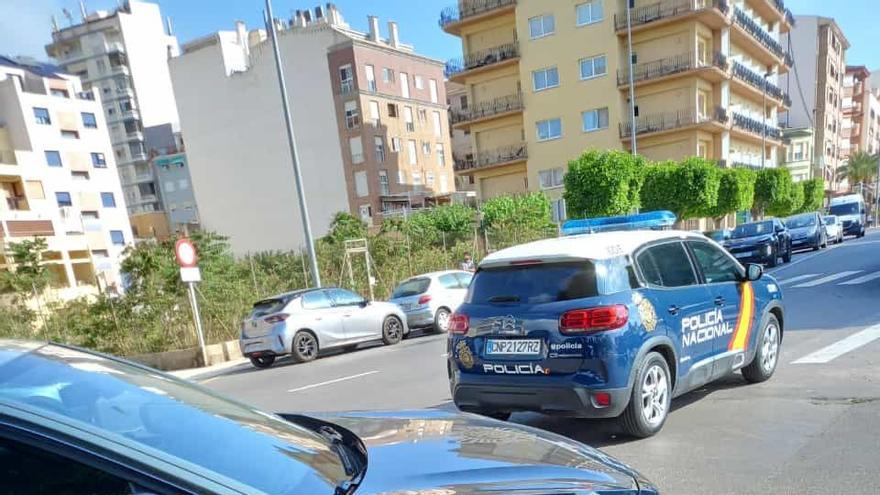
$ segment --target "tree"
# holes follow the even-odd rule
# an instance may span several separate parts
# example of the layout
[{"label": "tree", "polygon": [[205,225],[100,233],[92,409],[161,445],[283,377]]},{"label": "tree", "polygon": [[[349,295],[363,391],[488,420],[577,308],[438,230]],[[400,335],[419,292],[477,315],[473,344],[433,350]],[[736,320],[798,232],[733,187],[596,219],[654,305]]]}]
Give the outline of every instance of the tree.
[{"label": "tree", "polygon": [[342,244],[346,240],[352,239],[365,238],[368,232],[366,224],[360,219],[346,212],[337,212],[334,216],[331,222],[328,234],[321,240],[330,244]]},{"label": "tree", "polygon": [[643,174],[644,181],[640,190],[640,204],[645,211],[668,210],[678,213],[681,209],[679,196],[677,190],[677,180],[676,173],[678,166],[675,162],[667,161],[645,167]]},{"label": "tree", "polygon": [[754,203],[756,175],[754,171],[742,168],[729,168],[721,170],[717,204],[709,216],[718,219],[732,213],[750,209]]},{"label": "tree", "polygon": [[755,197],[754,208],[757,212],[772,216],[786,216],[791,208],[793,183],[788,168],[769,168],[758,171],[755,186]]},{"label": "tree", "polygon": [[864,184],[872,181],[878,170],[878,160],[880,160],[880,155],[872,155],[860,151],[850,156],[846,164],[837,169],[837,180],[847,180],[851,188],[856,184],[860,183]]},{"label": "tree", "polygon": [[694,157],[686,159],[680,163],[670,161],[646,167],[644,173],[644,181],[641,188],[641,203],[644,210],[669,210],[675,213],[680,220],[712,215],[717,205],[721,173],[715,163],[704,159]]},{"label": "tree", "polygon": [[820,178],[816,178],[804,181],[803,180],[804,200],[799,212],[805,212],[821,210],[824,205],[824,181]]},{"label": "tree", "polygon": [[791,193],[787,201],[784,209],[784,213],[779,212],[781,215],[788,216],[800,212],[804,204],[804,182],[796,182],[792,184]]},{"label": "tree", "polygon": [[0,292],[14,293],[20,295],[31,294],[35,291],[40,293],[51,283],[51,275],[46,266],[42,262],[44,255],[48,248],[47,242],[45,238],[38,237],[31,240],[26,240],[16,243],[10,243],[9,251],[16,269],[2,272],[0,279]]},{"label": "tree", "polygon": [[568,163],[568,171],[564,177],[565,191],[564,196],[568,213],[571,217],[591,217],[619,215],[629,213],[639,207],[640,194],[645,159],[620,150],[614,150],[602,152],[593,150]]},{"label": "tree", "polygon": [[499,229],[514,228],[520,230],[537,230],[544,229],[552,225],[550,201],[543,192],[535,192],[529,194],[501,196],[489,199],[480,207],[483,217],[483,223],[485,227]]}]

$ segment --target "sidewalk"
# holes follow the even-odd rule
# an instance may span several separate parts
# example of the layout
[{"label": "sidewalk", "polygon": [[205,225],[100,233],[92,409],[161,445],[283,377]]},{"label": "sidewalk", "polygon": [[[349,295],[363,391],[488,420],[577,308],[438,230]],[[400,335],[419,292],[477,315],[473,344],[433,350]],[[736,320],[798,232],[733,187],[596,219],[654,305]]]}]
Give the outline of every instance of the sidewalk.
[{"label": "sidewalk", "polygon": [[167,372],[170,374],[186,380],[197,382],[220,376],[241,367],[250,366],[250,361],[246,358],[241,358],[206,367],[186,369]]}]

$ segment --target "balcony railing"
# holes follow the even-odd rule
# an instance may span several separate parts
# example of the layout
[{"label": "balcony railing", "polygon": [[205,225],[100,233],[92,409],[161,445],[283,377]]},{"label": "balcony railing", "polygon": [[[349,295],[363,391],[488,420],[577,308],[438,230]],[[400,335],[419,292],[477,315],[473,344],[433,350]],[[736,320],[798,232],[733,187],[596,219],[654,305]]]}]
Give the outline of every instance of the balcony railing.
[{"label": "balcony railing", "polygon": [[91,91],[84,91],[76,93],[76,98],[78,99],[85,100],[94,101],[95,99],[94,93]]},{"label": "balcony railing", "polygon": [[[642,134],[666,131],[709,122],[726,123],[728,117],[725,109],[717,106],[711,114],[703,114],[695,108],[690,108],[673,111],[636,117],[635,122],[635,129],[637,134]],[[620,123],[619,130],[621,138],[630,138],[633,127],[632,121]]]},{"label": "balcony railing", "polygon": [[503,61],[519,57],[520,55],[518,44],[515,42],[468,54],[462,58],[447,60],[445,72],[447,77],[466,71],[495,64]]},{"label": "balcony railing", "polygon": [[781,44],[777,41],[754,20],[742,10],[736,8],[734,11],[734,21],[761,44],[775,55],[780,58],[786,59],[786,55]]},{"label": "balcony railing", "polygon": [[455,157],[454,171],[464,171],[492,166],[515,161],[527,159],[527,150],[525,142],[517,145],[507,146],[491,150],[482,151],[471,158],[467,158]]},{"label": "balcony railing", "polygon": [[772,126],[742,114],[734,113],[732,115],[732,121],[733,127],[758,135],[762,135],[762,131],[768,139],[773,139],[780,142],[783,138],[782,130],[778,127]]},{"label": "balcony railing", "polygon": [[440,28],[468,18],[492,11],[492,10],[516,4],[516,0],[461,0],[458,5],[447,7],[442,10],[439,21]]},{"label": "balcony railing", "polygon": [[732,65],[732,75],[736,78],[743,81],[759,91],[765,91],[768,96],[777,100],[781,101],[787,106],[791,106],[791,100],[789,95],[779,87],[772,83],[766,80],[763,76],[758,73],[753,71],[743,64],[734,61]]},{"label": "balcony railing", "polygon": [[516,94],[497,98],[489,101],[472,103],[467,110],[453,111],[451,116],[451,120],[453,124],[482,119],[488,117],[513,111],[517,111],[523,109],[523,99],[522,94]]},{"label": "balcony railing", "polygon": [[[728,62],[726,56],[719,52],[715,52],[711,60],[698,60],[696,52],[689,52],[644,63],[636,64],[633,69],[633,81],[637,82],[659,78],[695,69],[715,66],[726,71]],[[618,85],[629,84],[629,68],[618,70],[617,77]]]},{"label": "balcony railing", "polygon": [[[673,17],[690,13],[714,8],[725,14],[729,12],[729,5],[727,0],[712,0],[709,2],[704,2],[700,0],[665,0],[631,9],[630,13],[631,23],[633,27]],[[616,30],[622,30],[627,28],[627,21],[625,9],[621,14],[615,14],[615,26]]]}]

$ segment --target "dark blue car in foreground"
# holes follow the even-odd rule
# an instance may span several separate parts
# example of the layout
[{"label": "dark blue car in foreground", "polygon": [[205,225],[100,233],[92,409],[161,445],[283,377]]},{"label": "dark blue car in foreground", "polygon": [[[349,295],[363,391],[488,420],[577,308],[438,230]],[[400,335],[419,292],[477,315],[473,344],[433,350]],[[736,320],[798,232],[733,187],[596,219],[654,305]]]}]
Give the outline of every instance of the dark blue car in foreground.
[{"label": "dark blue car in foreground", "polygon": [[523,493],[551,495],[572,494],[657,494],[657,490],[639,474],[605,454],[563,437],[524,426],[506,425],[490,419],[441,410],[400,412],[346,413],[316,417],[293,414],[269,414],[225,398],[181,380],[132,363],[63,346],[41,343],[0,340],[0,493],[40,495],[270,494],[275,495],[425,494],[492,495]]},{"label": "dark blue car in foreground", "polygon": [[646,230],[587,234],[535,242],[495,252],[481,262],[465,300],[451,319],[448,344],[448,369],[453,400],[460,409],[503,419],[520,410],[587,418],[620,418],[624,430],[637,438],[652,435],[663,427],[672,398],[740,369],[748,382],[766,381],[774,373],[782,338],[784,319],[781,289],[771,276],[763,276],[761,265],[743,266],[706,236],[686,232]]}]

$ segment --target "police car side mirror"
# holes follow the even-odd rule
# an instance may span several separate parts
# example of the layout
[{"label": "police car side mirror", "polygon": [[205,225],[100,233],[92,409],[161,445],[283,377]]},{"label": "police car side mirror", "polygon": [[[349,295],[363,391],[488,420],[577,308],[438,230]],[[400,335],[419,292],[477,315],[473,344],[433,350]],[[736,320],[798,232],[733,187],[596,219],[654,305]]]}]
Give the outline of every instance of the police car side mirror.
[{"label": "police car side mirror", "polygon": [[763,269],[762,265],[758,264],[753,264],[751,263],[746,265],[746,269],[745,280],[750,281],[757,281],[762,277],[763,273]]}]

